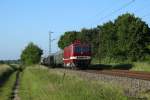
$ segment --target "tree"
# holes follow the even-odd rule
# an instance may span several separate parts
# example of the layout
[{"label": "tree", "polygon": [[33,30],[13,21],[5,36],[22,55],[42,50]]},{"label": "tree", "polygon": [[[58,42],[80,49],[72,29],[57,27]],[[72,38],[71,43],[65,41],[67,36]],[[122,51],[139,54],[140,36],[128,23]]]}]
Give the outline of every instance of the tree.
[{"label": "tree", "polygon": [[67,46],[69,45],[77,39],[77,35],[80,33],[76,31],[67,31],[69,32],[65,32],[65,34],[61,36],[59,42],[58,40],[58,44],[59,48],[63,49]]},{"label": "tree", "polygon": [[120,16],[115,20],[115,24],[117,31],[116,30],[118,39],[117,45],[118,43],[118,49],[117,51],[118,55],[122,56],[122,58],[127,59],[133,61],[140,60],[144,59],[145,55],[148,53],[147,48],[148,50],[147,45],[150,44],[150,40],[149,42],[150,36],[150,29],[146,23],[140,19],[141,18],[136,17],[132,14],[126,13],[128,14],[124,14]]},{"label": "tree", "polygon": [[92,29],[83,29],[79,32],[73,31],[65,32],[65,34],[61,36],[61,37],[58,43],[59,47],[62,49],[67,46],[71,44],[75,39],[78,39],[82,41],[80,42],[90,43],[92,47],[92,55],[97,58],[105,59],[106,58],[115,59],[115,61],[127,61],[125,60],[131,61],[144,60],[146,56],[150,55],[150,29],[148,25],[148,24],[138,17],[135,17],[133,14],[127,13],[120,16],[113,21],[110,21],[104,24]]},{"label": "tree", "polygon": [[21,58],[21,62],[26,65],[36,64],[39,63],[39,62],[41,58],[42,53],[43,55],[43,51],[36,45],[31,42],[32,43],[29,43],[27,47],[24,47],[26,48],[22,51]]},{"label": "tree", "polygon": [[100,30],[99,32],[99,36],[100,40],[99,38],[100,49],[99,47],[100,52],[99,53],[101,54],[97,55],[101,57],[101,59],[108,57],[111,58],[115,58],[116,54],[115,56],[116,52],[115,54],[117,45],[116,43],[117,39],[115,26],[113,22],[110,21],[106,23],[101,26],[98,26],[99,30]]}]

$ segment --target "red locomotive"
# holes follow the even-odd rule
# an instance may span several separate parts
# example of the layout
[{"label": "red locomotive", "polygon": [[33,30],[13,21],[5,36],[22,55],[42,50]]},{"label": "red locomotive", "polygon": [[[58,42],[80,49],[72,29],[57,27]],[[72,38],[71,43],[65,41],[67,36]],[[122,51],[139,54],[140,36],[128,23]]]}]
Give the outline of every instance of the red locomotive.
[{"label": "red locomotive", "polygon": [[86,68],[89,64],[90,66],[91,58],[91,46],[88,44],[82,43],[78,40],[75,41],[75,42],[68,46],[64,48],[64,50],[48,56],[49,57],[46,57],[42,59],[41,60],[41,64],[46,65],[52,67],[58,67],[56,66],[61,67],[59,66],[69,67],[76,68],[74,67],[82,68]]},{"label": "red locomotive", "polygon": [[76,67],[85,67],[89,65],[91,61],[91,46],[88,44],[82,43],[78,40],[75,41],[75,42],[68,46],[64,48],[63,61],[65,67],[73,67],[71,68]]}]

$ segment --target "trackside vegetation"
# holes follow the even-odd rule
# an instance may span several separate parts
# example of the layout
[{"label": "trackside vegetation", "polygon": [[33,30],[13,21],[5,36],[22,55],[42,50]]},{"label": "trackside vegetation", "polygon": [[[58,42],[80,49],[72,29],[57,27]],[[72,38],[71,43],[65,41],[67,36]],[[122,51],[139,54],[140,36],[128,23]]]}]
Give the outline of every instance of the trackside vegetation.
[{"label": "trackside vegetation", "polygon": [[26,67],[26,68],[21,74],[21,81],[19,89],[19,95],[21,100],[127,100],[127,97],[124,96],[122,90],[117,87],[113,86],[109,84],[105,84],[100,82],[94,81],[88,81],[80,78],[76,76],[73,76],[68,74],[64,74],[64,73],[59,71],[46,69],[35,66],[33,67]]},{"label": "trackside vegetation", "polygon": [[127,62],[146,61],[150,61],[150,29],[147,23],[140,18],[135,16],[134,14],[127,13],[117,17],[114,21],[110,21],[91,29],[85,29],[85,28],[80,31],[68,31],[64,33],[65,34],[61,36],[59,41],[58,44],[59,48],[63,49],[65,47],[76,40],[77,39],[82,41],[80,42],[83,42],[91,44],[92,48],[93,58],[98,59],[100,59],[101,62],[105,61],[112,62],[123,62],[127,61]]},{"label": "trackside vegetation", "polygon": [[150,62],[134,62],[133,64],[133,68],[131,70],[139,71],[143,71],[150,72]]}]

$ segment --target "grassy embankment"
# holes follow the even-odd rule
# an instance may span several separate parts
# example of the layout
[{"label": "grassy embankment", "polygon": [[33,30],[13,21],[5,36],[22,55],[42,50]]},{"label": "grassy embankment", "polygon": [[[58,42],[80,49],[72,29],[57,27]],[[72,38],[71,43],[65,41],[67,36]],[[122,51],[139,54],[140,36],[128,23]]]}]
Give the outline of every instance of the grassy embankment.
[{"label": "grassy embankment", "polygon": [[150,72],[150,62],[137,62],[133,63],[133,66],[131,70],[142,71],[146,71]]},{"label": "grassy embankment", "polygon": [[[99,66],[103,68],[106,69],[104,68],[109,69],[127,69],[137,71],[146,71],[150,72],[150,62],[147,61],[143,62],[129,62],[125,61],[127,62],[123,62],[111,61],[113,62],[106,60],[101,62],[101,66]],[[99,64],[99,60],[97,60],[93,59],[92,62],[92,64]]]},{"label": "grassy embankment", "polygon": [[12,91],[13,85],[14,87],[15,79],[15,72],[16,74],[14,67],[10,67],[9,65],[0,65],[0,100],[12,100],[10,98]]},{"label": "grassy embankment", "polygon": [[76,76],[65,74],[62,72],[57,71],[55,70],[51,70],[39,68],[37,66],[35,67],[29,67],[24,70],[21,74],[21,81],[19,91],[19,95],[21,99],[22,100],[125,100],[127,99],[123,94],[122,90],[117,87],[99,82],[91,81],[87,81],[80,78]]}]

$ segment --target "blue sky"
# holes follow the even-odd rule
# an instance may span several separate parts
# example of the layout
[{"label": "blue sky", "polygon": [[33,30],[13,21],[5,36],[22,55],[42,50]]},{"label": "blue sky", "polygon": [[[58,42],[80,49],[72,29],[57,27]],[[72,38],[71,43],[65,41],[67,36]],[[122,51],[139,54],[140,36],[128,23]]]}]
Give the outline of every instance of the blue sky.
[{"label": "blue sky", "polygon": [[[48,33],[49,31],[53,31],[52,37],[56,39],[56,41],[53,41],[52,46],[52,52],[56,52],[58,49],[57,45],[57,41],[62,34],[66,31],[79,30],[83,28],[83,27],[87,28],[96,27],[96,26],[108,21],[114,19],[119,15],[127,12],[134,13],[135,15],[140,17],[150,25],[150,8],[149,3],[150,5],[150,0],[137,0],[127,7],[120,10],[110,16],[106,16],[108,15],[112,12],[133,0],[0,0],[0,59],[18,59],[20,56],[21,52],[24,48],[29,42],[33,42],[41,47],[44,51],[45,55],[48,54]],[[145,17],[143,16],[146,15]]]}]

